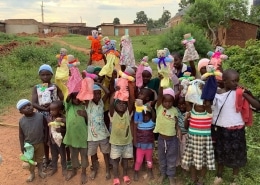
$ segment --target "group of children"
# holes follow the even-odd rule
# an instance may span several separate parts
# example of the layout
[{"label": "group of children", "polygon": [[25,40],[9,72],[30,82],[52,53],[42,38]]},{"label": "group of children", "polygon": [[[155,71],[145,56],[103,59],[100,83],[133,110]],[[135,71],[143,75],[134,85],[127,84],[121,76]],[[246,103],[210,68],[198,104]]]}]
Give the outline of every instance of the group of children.
[{"label": "group of children", "polygon": [[[51,66],[45,64],[40,67],[38,72],[42,83],[33,87],[32,101],[22,99],[17,104],[17,108],[23,116],[19,123],[19,136],[22,153],[26,152],[24,147],[25,143],[31,144],[34,148],[33,160],[37,162],[38,172],[41,179],[46,177],[43,167],[43,158],[49,162],[49,147],[51,151],[51,159],[49,175],[55,174],[58,170],[57,165],[59,154],[62,168],[62,173],[67,181],[75,176],[81,167],[81,184],[85,184],[87,180],[86,170],[89,165],[88,156],[91,160],[91,171],[90,178],[94,180],[98,171],[98,161],[97,152],[99,147],[104,158],[106,170],[105,179],[111,179],[110,168],[112,162],[113,172],[113,185],[120,185],[119,167],[121,162],[123,169],[123,183],[131,184],[131,179],[128,174],[128,160],[134,157],[134,181],[138,181],[140,168],[145,161],[147,166],[149,178],[154,179],[153,170],[153,152],[156,139],[158,143],[158,158],[160,174],[159,183],[162,184],[167,177],[171,185],[175,184],[176,166],[180,165],[191,172],[191,181],[195,184],[199,185],[204,183],[204,178],[207,170],[215,170],[215,158],[217,162],[217,174],[214,184],[219,184],[223,181],[222,176],[224,166],[233,168],[234,179],[238,174],[238,170],[246,164],[245,122],[240,111],[236,109],[238,96],[246,100],[255,108],[260,109],[259,102],[246,90],[241,91],[240,95],[236,92],[238,88],[239,74],[234,70],[230,69],[224,70],[221,82],[214,98],[209,100],[200,99],[205,82],[201,80],[191,81],[187,92],[185,96],[180,92],[185,88],[178,83],[163,89],[160,84],[162,75],[152,79],[153,73],[151,68],[148,64],[141,67],[141,85],[136,86],[132,78],[136,78],[135,74],[139,67],[129,65],[130,61],[124,64],[125,57],[120,63],[121,71],[110,69],[105,71],[100,67],[89,65],[86,70],[84,78],[91,78],[89,87],[85,88],[86,98],[79,97],[83,87],[72,90],[66,90],[66,95],[57,85],[52,83],[53,72]],[[190,61],[190,67],[182,62],[182,56],[175,52],[172,56],[174,60],[172,73],[179,78],[184,77],[187,71],[196,76],[194,61]],[[208,65],[209,61],[201,60],[198,65],[199,71],[203,76]],[[34,165],[29,164],[30,175],[26,181],[31,182],[35,178]],[[217,131],[214,148],[212,143],[211,129],[213,123]],[[104,56],[114,55],[114,51],[109,50]],[[68,171],[67,164],[71,160],[72,169]],[[138,120],[134,119],[136,114],[141,112]],[[141,106],[137,105],[137,100],[142,102]],[[61,143],[58,142],[59,134],[61,135]],[[112,60],[116,56],[110,56],[108,60]],[[124,37],[122,43],[129,39]],[[44,93],[47,88],[49,93]],[[55,130],[51,125],[56,125]],[[37,112],[32,111],[35,107]],[[118,73],[123,74],[118,77]]]}]

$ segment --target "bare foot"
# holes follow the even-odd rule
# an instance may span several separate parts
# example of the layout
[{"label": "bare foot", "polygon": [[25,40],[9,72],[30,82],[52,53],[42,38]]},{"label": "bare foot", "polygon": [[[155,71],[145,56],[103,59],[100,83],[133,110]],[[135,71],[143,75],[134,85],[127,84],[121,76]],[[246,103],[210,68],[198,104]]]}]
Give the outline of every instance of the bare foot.
[{"label": "bare foot", "polygon": [[91,180],[94,180],[97,174],[97,172],[98,171],[94,170],[91,172]]},{"label": "bare foot", "polygon": [[87,182],[87,177],[85,173],[81,173],[81,184],[86,184]]},{"label": "bare foot", "polygon": [[67,174],[67,170],[65,169],[62,170],[62,174],[65,178]]},{"label": "bare foot", "polygon": [[47,175],[47,174],[43,172],[38,172],[38,174],[43,180]]},{"label": "bare foot", "polygon": [[73,171],[70,171],[67,175],[65,179],[67,180],[65,181],[68,181],[72,178],[77,174],[76,170],[71,170]]},{"label": "bare foot", "polygon": [[54,175],[57,171],[57,169],[52,169],[48,174],[48,176],[50,176]]},{"label": "bare foot", "polygon": [[110,171],[107,171],[106,174],[106,180],[107,180],[111,179],[111,176]]},{"label": "bare foot", "polygon": [[35,178],[35,173],[30,173],[29,177],[27,178],[26,182],[32,182]]}]

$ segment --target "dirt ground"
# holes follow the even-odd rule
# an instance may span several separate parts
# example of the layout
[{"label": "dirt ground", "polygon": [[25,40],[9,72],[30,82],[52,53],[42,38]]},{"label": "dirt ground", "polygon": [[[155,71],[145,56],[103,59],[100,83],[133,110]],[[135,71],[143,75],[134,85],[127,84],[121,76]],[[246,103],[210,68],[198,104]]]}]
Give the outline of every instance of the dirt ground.
[{"label": "dirt ground", "polygon": [[[49,185],[53,185],[80,184],[80,169],[77,175],[69,181],[66,181],[62,175],[60,165],[58,171],[54,176],[48,177],[44,179],[40,179],[37,175],[35,179],[32,183],[27,183],[26,180],[29,175],[29,171],[22,168],[22,163],[19,158],[19,156],[21,153],[19,144],[18,127],[18,123],[21,115],[15,107],[9,107],[4,111],[0,113],[0,154],[4,160],[0,166],[0,185],[22,185],[26,184]],[[147,184],[154,185],[159,185],[155,182],[158,178],[158,164],[155,164],[154,168],[154,172],[155,180],[150,182],[147,176],[146,171],[140,171],[138,183],[133,181],[133,171],[131,167],[133,165],[133,161],[129,161],[129,176],[132,181],[132,185],[143,185]],[[97,177],[94,181],[88,179],[87,184],[92,185],[112,185],[113,183],[112,176],[111,180],[105,180],[105,166],[103,158],[100,152],[98,153],[100,165]],[[60,42],[61,44],[68,45],[72,48],[84,52],[88,55],[89,50],[84,48],[80,48],[75,46],[70,45],[56,37],[54,38],[44,38],[45,41],[50,42]],[[177,178],[177,185],[182,185],[181,181]],[[88,176],[91,171],[88,167],[87,172]],[[16,47],[16,44],[12,44],[11,48]],[[121,176],[121,184],[124,184]],[[41,41],[41,44],[46,43]],[[8,52],[10,47],[8,47],[7,52]],[[6,53],[6,49],[4,52]],[[1,46],[0,49],[1,52]],[[111,172],[112,175],[112,169]]]}]

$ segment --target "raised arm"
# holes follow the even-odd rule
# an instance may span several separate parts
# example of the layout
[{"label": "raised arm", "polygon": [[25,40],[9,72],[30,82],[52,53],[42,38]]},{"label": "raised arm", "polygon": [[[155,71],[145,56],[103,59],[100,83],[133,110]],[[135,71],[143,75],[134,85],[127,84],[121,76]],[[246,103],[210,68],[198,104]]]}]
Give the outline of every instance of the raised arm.
[{"label": "raised arm", "polygon": [[115,102],[114,95],[116,93],[113,93],[110,98],[110,102],[109,111],[111,118],[113,116],[114,112],[114,100]]},{"label": "raised arm", "polygon": [[163,94],[163,88],[161,87],[159,87],[159,90],[157,100],[157,105],[156,103],[157,107],[157,108],[162,104]]}]

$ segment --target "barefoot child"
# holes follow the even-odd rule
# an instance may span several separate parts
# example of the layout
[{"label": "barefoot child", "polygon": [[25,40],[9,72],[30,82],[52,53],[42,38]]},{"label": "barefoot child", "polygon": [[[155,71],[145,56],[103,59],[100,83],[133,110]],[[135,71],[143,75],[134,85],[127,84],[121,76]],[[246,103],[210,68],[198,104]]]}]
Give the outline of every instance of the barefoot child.
[{"label": "barefoot child", "polygon": [[86,112],[84,106],[81,101],[76,98],[78,94],[78,92],[74,92],[69,95],[68,96],[65,103],[66,119],[66,133],[63,141],[64,143],[65,144],[69,146],[71,155],[72,167],[73,169],[67,175],[66,179],[67,181],[74,177],[77,173],[77,169],[79,168],[79,159],[78,157],[80,153],[80,155],[82,172],[81,175],[81,184],[85,184],[87,181],[86,169],[89,165],[88,161],[87,150],[87,140],[88,136],[87,117]]},{"label": "barefoot child", "polygon": [[[97,150],[99,146],[101,148],[100,149],[103,154],[106,167],[106,179],[110,179],[111,177],[109,167],[109,160],[110,146],[108,136],[109,138],[109,132],[105,124],[104,119],[104,103],[107,99],[109,96],[109,90],[102,85],[98,83],[95,83],[93,88],[94,92],[94,95],[92,100],[86,101],[86,103],[85,103],[88,119],[88,155],[91,156],[92,167],[93,167],[91,175],[91,179],[94,180],[96,176],[98,168]],[[104,90],[105,94],[101,100],[101,88]]]},{"label": "barefoot child", "polygon": [[[134,97],[132,97],[130,92],[129,102],[118,100],[120,99],[114,99],[114,96],[112,95],[110,103],[110,114],[112,126],[110,138],[111,148],[110,156],[113,161],[113,170],[114,176],[113,185],[119,185],[120,183],[118,171],[119,164],[120,158],[122,158],[123,168],[123,180],[126,184],[130,184],[131,182],[129,177],[127,173],[128,165],[128,159],[132,158],[133,156],[132,136],[131,132],[130,125],[131,116],[133,108]],[[133,86],[129,86],[130,89]]]},{"label": "barefoot child", "polygon": [[[46,117],[49,116],[50,112],[50,103],[53,101],[59,100],[63,101],[63,95],[59,87],[52,83],[51,80],[53,76],[53,71],[50,65],[44,64],[42,65],[41,65],[38,71],[39,76],[41,80],[42,84],[37,84],[37,85],[33,87],[32,96],[32,104],[35,109]],[[44,166],[45,170],[50,164],[49,151],[48,141],[44,144],[45,158],[44,162]],[[45,129],[48,131],[48,126],[47,124]]]},{"label": "barefoot child", "polygon": [[[43,162],[42,164],[44,153],[44,138],[45,138],[47,134],[44,129],[44,126],[47,125],[47,121],[43,115],[39,113],[34,111],[33,107],[30,101],[26,99],[22,99],[20,100],[19,100],[16,106],[17,108],[23,116],[20,120],[19,123],[19,137],[20,145],[22,153],[24,153],[24,144],[25,142],[30,144],[33,145],[34,149],[33,161],[37,162],[38,171],[38,175],[42,178],[46,178],[46,174],[43,171]],[[34,165],[30,165],[29,169],[30,173],[29,178],[28,176],[27,182],[31,182],[34,180],[35,176],[35,167]]]},{"label": "barefoot child", "polygon": [[176,170],[176,164],[178,153],[178,138],[181,139],[181,132],[177,120],[178,113],[176,108],[172,106],[174,101],[175,95],[172,88],[163,89],[161,86],[159,89],[159,93],[156,106],[156,112],[157,116],[156,121],[156,125],[153,133],[159,133],[158,142],[158,152],[159,164],[161,176],[159,180],[162,185],[164,181],[168,176],[171,185],[176,184],[174,179]]},{"label": "barefoot child", "polygon": [[[59,156],[60,154],[62,170],[62,175],[65,176],[67,172],[66,167],[67,169],[66,162],[66,151],[65,146],[63,142],[61,142],[60,146],[56,143],[53,136],[51,132],[50,131],[50,144],[52,160],[52,169],[49,173],[48,175],[50,176],[54,175],[57,171],[58,166],[57,165]],[[56,128],[56,132],[61,133],[63,139],[64,138],[66,131],[65,122],[66,122],[64,114],[63,116],[64,110],[64,106],[62,101],[55,101],[50,104],[50,115],[48,118],[48,122],[60,122],[64,124],[64,126],[60,126],[60,128]],[[51,131],[51,127],[50,130]]]}]

